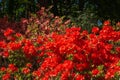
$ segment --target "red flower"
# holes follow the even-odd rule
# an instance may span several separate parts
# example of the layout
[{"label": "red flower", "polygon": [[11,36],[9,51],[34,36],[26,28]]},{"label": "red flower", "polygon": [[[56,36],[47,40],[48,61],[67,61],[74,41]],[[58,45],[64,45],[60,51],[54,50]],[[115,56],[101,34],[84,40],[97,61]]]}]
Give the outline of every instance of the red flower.
[{"label": "red flower", "polygon": [[116,47],[116,51],[119,52],[120,52],[120,47]]},{"label": "red flower", "polygon": [[105,75],[105,79],[108,80],[112,79],[114,77],[116,70],[112,69],[108,69],[106,74]]},{"label": "red flower", "polygon": [[69,74],[70,74],[69,71],[64,71],[66,72],[63,72],[61,76],[61,80],[68,80]]},{"label": "red flower", "polygon": [[28,63],[27,62],[26,67],[31,68],[32,68],[32,64],[30,63]]},{"label": "red flower", "polygon": [[110,25],[110,21],[109,20],[105,20],[107,21],[104,21],[103,25],[104,23],[104,26],[106,26]]},{"label": "red flower", "polygon": [[62,71],[63,71],[63,69],[62,64],[58,64],[55,68],[54,71],[49,75],[53,76],[57,76],[58,73]]},{"label": "red flower", "polygon": [[31,73],[30,72],[30,69],[28,68],[23,68],[22,71],[22,73],[27,74]]},{"label": "red flower", "polygon": [[2,77],[2,80],[10,80],[10,74],[6,73],[8,74],[4,74]]},{"label": "red flower", "polygon": [[95,60],[93,59],[97,60],[98,58],[98,54],[96,53],[92,53],[91,56],[92,59]]},{"label": "red flower", "polygon": [[99,29],[98,27],[93,27],[92,30],[93,33],[98,33]]},{"label": "red flower", "polygon": [[5,41],[0,41],[0,48],[6,48],[6,44]]},{"label": "red flower", "polygon": [[40,77],[41,76],[41,72],[39,71],[35,71],[31,74],[35,77]]},{"label": "red flower", "polygon": [[92,71],[92,75],[95,76],[99,74],[101,72],[97,69],[93,69]]},{"label": "red flower", "polygon": [[5,67],[1,67],[0,70],[0,71],[4,71],[2,72],[6,71],[6,68]]},{"label": "red flower", "polygon": [[73,69],[73,62],[69,60],[65,60],[67,61],[64,61],[63,66],[63,68],[67,71],[69,71]]},{"label": "red flower", "polygon": [[8,28],[7,29],[4,33],[4,37],[5,35],[6,37],[11,35],[14,31],[12,29]]},{"label": "red flower", "polygon": [[19,70],[18,69],[14,64],[9,64],[8,66],[8,70],[11,72],[15,72]]},{"label": "red flower", "polygon": [[46,76],[41,79],[43,80],[49,80],[49,76]]},{"label": "red flower", "polygon": [[77,80],[85,80],[85,77],[83,75],[77,74],[76,79]]},{"label": "red flower", "polygon": [[8,58],[9,56],[9,52],[8,51],[4,51],[3,56],[4,58]]},{"label": "red flower", "polygon": [[88,35],[88,31],[86,30],[85,29],[82,33],[83,36],[87,36]]},{"label": "red flower", "polygon": [[43,37],[42,36],[38,36],[37,41],[39,44],[42,44],[43,41]]},{"label": "red flower", "polygon": [[20,33],[16,33],[15,36],[19,38],[20,37],[23,35]]},{"label": "red flower", "polygon": [[23,50],[27,58],[30,58],[37,55],[36,53],[36,49],[35,46],[31,45],[25,45],[23,48]]},{"label": "red flower", "polygon": [[86,69],[87,69],[89,64],[87,63],[78,63],[80,64],[76,64],[76,69],[80,71],[82,71]]},{"label": "red flower", "polygon": [[21,48],[22,44],[20,43],[11,42],[8,44],[10,49],[14,51],[15,50],[17,50]]},{"label": "red flower", "polygon": [[109,51],[112,49],[113,45],[111,44],[106,44],[105,47],[106,50]]}]

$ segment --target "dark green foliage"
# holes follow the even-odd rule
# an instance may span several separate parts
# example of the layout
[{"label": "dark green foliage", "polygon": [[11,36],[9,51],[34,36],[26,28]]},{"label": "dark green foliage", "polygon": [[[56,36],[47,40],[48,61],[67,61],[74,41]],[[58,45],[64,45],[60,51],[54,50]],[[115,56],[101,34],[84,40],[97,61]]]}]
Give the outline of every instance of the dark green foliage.
[{"label": "dark green foliage", "polygon": [[[93,5],[93,6],[97,8],[96,11],[98,12],[97,14],[102,20],[111,19],[109,20],[114,20],[115,22],[120,20],[120,0],[96,0],[98,1],[94,0],[1,0],[0,5],[0,17],[3,17],[5,15],[9,16],[9,19],[12,20],[16,20],[18,21],[22,17],[28,18],[29,17],[31,13],[35,13],[39,8],[43,6],[47,8],[52,5],[53,6],[51,11],[56,15],[60,16],[64,16],[64,15],[68,18],[69,14],[70,16],[71,14],[76,16],[76,10],[78,15],[79,12],[86,14],[86,11],[84,10],[86,2],[88,2]],[[96,14],[95,12],[94,14]]]},{"label": "dark green foliage", "polygon": [[0,15],[1,17],[5,15],[7,15],[8,16],[10,20],[15,21],[13,20],[17,21],[16,20],[18,21],[21,17],[23,17],[27,18],[30,14],[31,13],[33,13],[37,11],[37,7],[36,2],[35,0],[2,0],[0,3],[0,9],[1,7],[0,11]]},{"label": "dark green foliage", "polygon": [[[92,4],[86,3],[84,9],[83,7],[83,11],[74,11],[74,13],[73,13],[68,16],[72,21],[73,22],[75,22],[73,23],[79,26],[82,27],[83,30],[88,30],[90,32],[93,26],[98,26],[97,22],[99,19],[98,15],[97,17],[97,13],[96,9]],[[73,9],[74,9],[74,8],[73,7]]]},{"label": "dark green foliage", "polygon": [[88,0],[95,5],[97,5],[98,10],[97,8],[98,14],[99,16],[104,19],[110,19],[116,21],[120,21],[120,0]]}]

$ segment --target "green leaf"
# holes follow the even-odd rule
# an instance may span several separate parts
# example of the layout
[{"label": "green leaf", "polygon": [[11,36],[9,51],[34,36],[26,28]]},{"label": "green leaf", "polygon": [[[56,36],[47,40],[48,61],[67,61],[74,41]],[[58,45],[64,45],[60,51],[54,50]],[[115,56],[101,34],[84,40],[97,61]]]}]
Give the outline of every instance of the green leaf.
[{"label": "green leaf", "polygon": [[98,70],[103,70],[104,66],[105,65],[100,65],[96,68],[98,68]]}]

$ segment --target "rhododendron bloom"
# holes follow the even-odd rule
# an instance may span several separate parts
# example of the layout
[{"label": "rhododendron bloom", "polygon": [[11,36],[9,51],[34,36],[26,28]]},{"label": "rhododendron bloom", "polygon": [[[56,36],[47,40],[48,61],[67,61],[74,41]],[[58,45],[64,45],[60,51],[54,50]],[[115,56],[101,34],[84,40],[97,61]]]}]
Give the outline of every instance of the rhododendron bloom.
[{"label": "rhododendron bloom", "polygon": [[26,67],[31,68],[32,68],[32,64],[30,63],[28,63],[27,62]]},{"label": "rhododendron bloom", "polygon": [[63,72],[61,76],[61,80],[68,80],[69,75],[70,75],[69,71],[64,71],[66,72]]},{"label": "rhododendron bloom", "polygon": [[16,33],[15,36],[19,38],[20,37],[23,35],[20,33]]},{"label": "rhododendron bloom", "polygon": [[22,73],[27,74],[31,73],[30,72],[30,69],[28,68],[23,68],[22,71]]},{"label": "rhododendron bloom", "polygon": [[73,67],[73,62],[69,60],[65,60],[67,61],[64,61],[63,66],[63,68],[67,71],[71,70]]},{"label": "rhododendron bloom", "polygon": [[15,50],[17,50],[21,48],[22,45],[23,44],[19,43],[12,42],[8,44],[10,49],[14,51]]},{"label": "rhododendron bloom", "polygon": [[4,51],[3,56],[4,58],[8,58],[9,56],[9,52],[8,51]]},{"label": "rhododendron bloom", "polygon": [[14,64],[9,64],[8,66],[8,70],[11,72],[15,72],[19,70],[18,69]]},{"label": "rhododendron bloom", "polygon": [[120,53],[120,47],[116,47],[116,51]]},{"label": "rhododendron bloom", "polygon": [[95,76],[96,76],[101,72],[97,69],[93,69],[92,71],[92,75]]},{"label": "rhododendron bloom", "polygon": [[6,73],[8,74],[4,74],[2,77],[2,80],[10,80],[10,74]]},{"label": "rhododendron bloom", "polygon": [[98,33],[99,29],[98,27],[93,27],[92,30],[93,33]]},{"label": "rhododendron bloom", "polygon": [[105,20],[103,24],[106,26],[110,25],[110,21],[108,20],[106,20],[106,22]]},{"label": "rhododendron bloom", "polygon": [[37,55],[36,52],[36,50],[35,46],[31,45],[30,46],[26,45],[23,47],[23,52],[24,52],[27,58],[33,57]]},{"label": "rhododendron bloom", "polygon": [[106,50],[109,51],[111,50],[113,46],[111,45],[113,44],[106,44],[105,47]]},{"label": "rhododendron bloom", "polygon": [[78,63],[80,64],[76,64],[76,66],[75,66],[77,70],[82,71],[88,69],[89,64],[85,63]]},{"label": "rhododendron bloom", "polygon": [[0,48],[6,48],[6,47],[7,43],[6,45],[5,41],[0,41]]},{"label": "rhododendron bloom", "polygon": [[8,30],[4,31],[4,36],[6,36],[6,37],[11,35],[14,31],[12,29],[8,28],[6,29]]},{"label": "rhododendron bloom", "polygon": [[74,80],[85,80],[85,77],[83,75],[77,74],[76,79]]},{"label": "rhododendron bloom", "polygon": [[40,77],[41,76],[41,72],[39,71],[35,71],[31,74],[35,77]]},{"label": "rhododendron bloom", "polygon": [[112,79],[114,77],[115,73],[115,72],[112,68],[111,70],[107,70],[109,71],[105,74],[105,79],[108,80]]},{"label": "rhododendron bloom", "polygon": [[2,72],[6,71],[6,68],[5,67],[1,67],[0,70],[0,71],[4,71]]}]

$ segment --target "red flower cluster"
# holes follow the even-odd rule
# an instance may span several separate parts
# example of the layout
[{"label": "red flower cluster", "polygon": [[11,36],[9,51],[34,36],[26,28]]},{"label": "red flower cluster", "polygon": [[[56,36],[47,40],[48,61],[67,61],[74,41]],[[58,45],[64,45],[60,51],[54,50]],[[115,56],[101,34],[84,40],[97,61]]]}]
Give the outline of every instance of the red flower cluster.
[{"label": "red flower cluster", "polygon": [[[37,71],[38,73],[39,71],[39,78],[48,79],[52,77],[60,75],[62,80],[66,80],[75,78],[76,80],[80,78],[78,77],[81,77],[81,80],[88,79],[88,75],[91,76],[89,79],[93,76],[94,77],[100,76],[101,73],[103,73],[107,75],[109,73],[107,72],[110,68],[111,71],[110,65],[114,64],[120,60],[119,57],[119,49],[117,45],[116,46],[111,43],[114,43],[119,42],[120,38],[120,32],[118,31],[114,31],[111,26],[105,25],[102,30],[101,29],[99,33],[99,28],[95,27],[93,29],[91,34],[84,34],[85,31],[81,32],[80,33],[80,28],[73,28],[75,27],[66,30],[66,34],[59,35],[55,33],[52,34],[50,38],[50,41],[48,41],[42,46],[40,46],[41,51],[42,57],[46,56],[40,67]],[[105,66],[104,67],[102,70],[96,69],[101,65]],[[76,74],[76,76],[78,72],[79,74],[80,75],[76,77],[75,75],[73,77],[73,74]],[[113,55],[112,51],[114,50],[115,52]],[[118,49],[115,50],[115,47],[116,48]],[[91,72],[91,74],[89,73],[88,72]],[[96,32],[97,34],[97,35],[95,34]],[[117,66],[115,67],[120,67],[118,66]],[[118,69],[117,69],[118,71],[120,70]],[[86,72],[87,71],[87,74]]]},{"label": "red flower cluster", "polygon": [[4,36],[8,37],[9,36],[14,32],[12,29],[8,28],[7,29],[4,33]]},{"label": "red flower cluster", "polygon": [[6,73],[8,74],[4,74],[2,77],[2,80],[10,80],[10,74]]},{"label": "red flower cluster", "polygon": [[30,73],[30,69],[28,68],[23,68],[22,71],[25,75],[26,74]]},{"label": "red flower cluster", "polygon": [[18,71],[18,68],[13,64],[9,64],[8,67],[8,71],[12,73]]},{"label": "red flower cluster", "polygon": [[[120,31],[116,31],[111,27],[109,22],[105,22],[103,27],[101,30],[97,27],[93,27],[92,31],[89,35],[87,31],[83,31],[79,28],[74,27],[66,29],[66,30],[65,34],[59,34],[55,33],[55,32],[47,36],[37,36],[34,40],[32,39],[24,39],[24,38],[20,40],[15,39],[15,41],[8,42],[8,44],[1,41],[0,44],[4,44],[0,47],[5,53],[7,50],[11,58],[11,53],[17,53],[19,50],[25,57],[25,61],[30,64],[23,65],[26,66],[22,68],[21,73],[25,75],[32,74],[30,78],[34,79],[35,80],[54,80],[59,78],[61,80],[89,80],[93,79],[97,80],[101,79],[106,80],[111,80],[109,79],[116,77],[116,72],[119,77],[120,75],[120,49],[119,45],[120,41]],[[18,68],[17,68],[13,65],[9,64],[8,69],[15,73],[16,72]],[[6,69],[2,68],[0,70],[2,71],[6,71]],[[33,63],[31,65],[29,62]],[[5,76],[4,74],[3,77]]]}]

